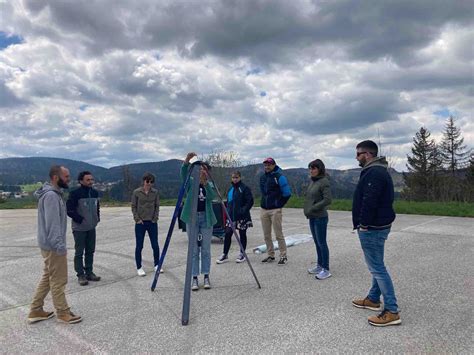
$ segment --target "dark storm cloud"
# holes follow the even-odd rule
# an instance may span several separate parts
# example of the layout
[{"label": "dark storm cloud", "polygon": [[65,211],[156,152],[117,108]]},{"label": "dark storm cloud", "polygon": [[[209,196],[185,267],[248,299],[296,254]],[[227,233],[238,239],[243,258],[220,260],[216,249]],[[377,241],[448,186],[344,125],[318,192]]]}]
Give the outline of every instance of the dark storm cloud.
[{"label": "dark storm cloud", "polygon": [[329,46],[337,46],[345,52],[347,57],[362,60],[374,60],[384,57],[390,57],[403,64],[409,64],[414,50],[425,46],[438,36],[445,25],[452,24],[463,26],[473,23],[474,10],[471,1],[348,1],[221,1],[203,1],[199,2],[179,1],[144,1],[132,3],[125,1],[58,1],[54,2],[34,0],[26,2],[27,9],[35,15],[48,11],[53,25],[58,29],[64,45],[68,36],[78,36],[74,39],[97,55],[111,49],[150,49],[163,47],[178,48],[183,55],[201,57],[208,54],[229,58],[246,57],[263,64],[282,61],[286,62],[291,57],[323,57],[329,53],[322,52]]}]

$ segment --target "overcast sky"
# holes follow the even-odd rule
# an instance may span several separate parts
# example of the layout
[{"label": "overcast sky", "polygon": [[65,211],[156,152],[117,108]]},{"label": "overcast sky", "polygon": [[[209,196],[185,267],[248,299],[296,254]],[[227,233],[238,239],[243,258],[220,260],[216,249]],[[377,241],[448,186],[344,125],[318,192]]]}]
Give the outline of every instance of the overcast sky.
[{"label": "overcast sky", "polygon": [[271,155],[282,168],[307,166],[308,161],[319,158],[330,168],[357,168],[354,147],[360,140],[369,139],[382,143],[383,150],[397,170],[405,170],[406,156],[410,151],[414,134],[424,124],[439,141],[447,116],[454,115],[468,146],[474,146],[473,98],[474,42],[474,7],[472,1],[421,0],[395,1],[287,1],[202,1],[131,1],[127,0],[21,1],[0,1],[0,158],[19,156],[50,156],[81,160],[106,167],[128,163],[183,158],[188,151],[207,154],[214,150],[236,151],[243,162],[259,162]]}]

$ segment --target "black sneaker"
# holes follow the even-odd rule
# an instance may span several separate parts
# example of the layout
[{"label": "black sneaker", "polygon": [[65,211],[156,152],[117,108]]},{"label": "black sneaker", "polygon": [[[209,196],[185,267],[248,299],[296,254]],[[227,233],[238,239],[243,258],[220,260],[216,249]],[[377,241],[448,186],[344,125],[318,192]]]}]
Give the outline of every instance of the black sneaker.
[{"label": "black sneaker", "polygon": [[85,275],[82,275],[78,276],[78,281],[79,285],[83,286],[88,285],[88,281]]},{"label": "black sneaker", "polygon": [[267,257],[260,262],[264,263],[269,263],[275,261],[275,257],[269,256]]},{"label": "black sneaker", "polygon": [[287,257],[281,257],[278,263],[279,266],[284,265],[286,265],[288,261],[287,262]]},{"label": "black sneaker", "polygon": [[217,264],[221,264],[225,263],[229,261],[228,256],[226,254],[222,254],[216,261]]},{"label": "black sneaker", "polygon": [[98,276],[93,273],[86,275],[86,279],[89,281],[100,281],[101,279],[102,278]]}]

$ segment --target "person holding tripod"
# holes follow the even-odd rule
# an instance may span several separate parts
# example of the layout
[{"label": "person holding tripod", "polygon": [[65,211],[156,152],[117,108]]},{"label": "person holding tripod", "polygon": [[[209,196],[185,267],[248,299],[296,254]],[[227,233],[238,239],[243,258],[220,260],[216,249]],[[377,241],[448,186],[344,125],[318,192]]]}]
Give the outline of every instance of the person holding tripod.
[{"label": "person holding tripod", "polygon": [[[199,191],[193,191],[192,177],[187,187],[187,194],[180,218],[186,224],[186,228],[189,239],[193,237],[190,233],[193,228],[191,226],[191,214],[193,209],[197,209],[197,213],[196,228],[198,236],[198,245],[195,246],[192,258],[192,273],[193,277],[192,284],[192,291],[199,291],[199,284],[198,277],[200,273],[204,275],[204,289],[210,289],[211,287],[209,275],[211,262],[211,249],[212,229],[217,220],[212,207],[212,202],[215,197],[214,187],[208,180],[207,172],[211,167],[206,163],[201,163],[200,172]],[[186,157],[181,168],[181,180],[185,182],[191,165],[189,161],[198,155],[193,152],[189,152]],[[198,201],[196,206],[192,206],[192,197],[194,193],[198,193]]]},{"label": "person holding tripod", "polygon": [[[235,229],[239,231],[239,235],[242,246],[240,253],[236,260],[237,263],[241,263],[245,261],[244,251],[245,251],[247,243],[247,229],[253,226],[250,211],[254,203],[253,195],[250,188],[243,183],[241,179],[241,173],[235,170],[232,174],[232,180],[230,188],[227,195],[227,210]],[[227,219],[224,240],[224,248],[223,253],[216,261],[217,264],[221,264],[226,262],[229,260],[228,255],[230,249],[233,233],[233,229],[230,221]]]}]

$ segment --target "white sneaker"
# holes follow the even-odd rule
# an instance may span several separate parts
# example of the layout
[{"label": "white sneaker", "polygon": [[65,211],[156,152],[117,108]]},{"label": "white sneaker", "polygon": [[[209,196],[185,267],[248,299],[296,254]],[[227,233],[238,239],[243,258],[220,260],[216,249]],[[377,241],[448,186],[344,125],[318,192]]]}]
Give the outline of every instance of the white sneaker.
[{"label": "white sneaker", "polygon": [[138,276],[145,276],[146,274],[146,272],[142,269],[144,268],[139,268],[141,269],[137,269],[137,272]]},{"label": "white sneaker", "polygon": [[[156,273],[158,266],[158,265],[155,265],[154,270]],[[162,267],[160,270],[160,273],[164,273],[164,269]]]}]

